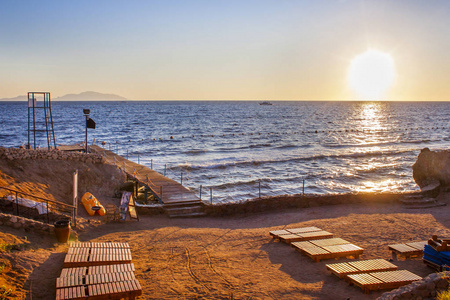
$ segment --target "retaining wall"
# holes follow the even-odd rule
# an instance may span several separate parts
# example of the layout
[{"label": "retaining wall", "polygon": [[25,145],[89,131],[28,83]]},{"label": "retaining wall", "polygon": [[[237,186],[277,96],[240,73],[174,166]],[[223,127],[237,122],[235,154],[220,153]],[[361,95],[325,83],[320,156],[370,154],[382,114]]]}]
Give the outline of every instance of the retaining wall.
[{"label": "retaining wall", "polygon": [[44,234],[54,235],[54,225],[44,223],[30,219],[12,215],[0,213],[0,225],[8,226],[17,229],[22,229],[27,232],[32,231],[37,233]]},{"label": "retaining wall", "polygon": [[430,275],[419,281],[414,282],[411,284],[383,294],[381,297],[377,298],[377,300],[391,300],[410,299],[414,300],[431,299],[435,299],[438,292],[447,290],[449,287],[450,276],[450,272],[443,272],[439,273],[434,273]]},{"label": "retaining wall", "polygon": [[8,148],[0,147],[0,159],[11,160],[22,160],[29,159],[34,160],[43,159],[62,160],[66,160],[79,161],[89,163],[105,163],[104,158],[100,154],[92,153],[87,154],[79,152],[72,152],[56,150],[41,149],[33,150],[35,149]]}]

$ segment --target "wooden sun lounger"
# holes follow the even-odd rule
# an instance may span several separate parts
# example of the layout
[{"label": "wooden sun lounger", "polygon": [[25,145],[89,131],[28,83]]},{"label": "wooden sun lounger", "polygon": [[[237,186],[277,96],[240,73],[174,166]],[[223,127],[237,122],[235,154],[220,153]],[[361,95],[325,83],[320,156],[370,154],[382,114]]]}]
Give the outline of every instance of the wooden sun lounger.
[{"label": "wooden sun lounger", "polygon": [[56,300],[61,300],[65,299],[69,300],[79,300],[90,299],[94,300],[113,299],[120,299],[125,298],[130,299],[134,299],[142,294],[142,289],[137,279],[134,280],[104,283],[91,285],[76,286],[74,287],[69,287],[57,289],[56,294]]},{"label": "wooden sun lounger", "polygon": [[[122,297],[134,298],[142,294],[141,288],[134,274],[135,269],[134,264],[123,264],[95,266],[72,268],[64,268],[56,282],[57,294],[56,299],[119,299]],[[105,291],[100,291],[103,287]]]},{"label": "wooden sun lounger", "polygon": [[366,294],[373,290],[386,289],[394,289],[411,283],[418,280],[423,279],[419,276],[406,270],[395,270],[397,271],[376,272],[368,273],[354,274],[348,275],[348,277],[352,283],[362,288]]},{"label": "wooden sun lounger", "polygon": [[331,238],[333,239],[314,240],[310,241],[294,242],[291,244],[296,250],[312,258],[314,261],[319,262],[320,260],[327,259],[335,258],[352,256],[358,258],[363,253],[364,249],[359,247],[344,240],[340,238]]},{"label": "wooden sun lounger", "polygon": [[277,238],[282,235],[294,234],[301,233],[319,231],[323,230],[322,229],[315,227],[302,227],[304,228],[299,228],[287,229],[270,231],[269,233],[273,238]]},{"label": "wooden sun lounger", "polygon": [[288,244],[293,242],[302,241],[321,239],[330,238],[334,235],[317,227],[305,227],[303,228],[297,228],[282,230],[270,231],[269,233],[272,237]]},{"label": "wooden sun lounger", "polygon": [[135,278],[134,272],[116,272],[114,273],[91,274],[89,275],[73,275],[62,277],[57,278],[56,287],[57,289],[60,288],[88,285],[113,282],[126,281],[134,280]]},{"label": "wooden sun lounger", "polygon": [[131,252],[129,248],[113,248],[101,247],[100,245],[96,245],[93,247],[70,247],[64,261],[64,267],[77,267],[98,265],[113,264],[117,264],[130,263],[132,258],[131,256]]},{"label": "wooden sun lounger", "polygon": [[125,248],[130,249],[129,243],[106,242],[108,243],[96,242],[72,242],[70,243],[69,244],[69,248]]},{"label": "wooden sun lounger", "polygon": [[100,274],[120,272],[135,272],[135,267],[133,263],[127,263],[123,264],[103,265],[83,267],[67,268],[62,269],[60,276],[61,277],[76,275],[83,275]]},{"label": "wooden sun lounger", "polygon": [[398,244],[389,245],[388,247],[392,252],[392,257],[395,261],[396,260],[398,255],[403,256],[407,259],[413,257],[422,256],[423,254],[423,250],[426,243],[427,245],[427,241],[421,241],[419,242],[414,242],[410,243]]},{"label": "wooden sun lounger", "polygon": [[326,267],[329,270],[334,274],[340,278],[346,279],[348,275],[355,274],[365,273],[387,271],[391,271],[399,269],[397,266],[383,259],[373,259],[371,260],[364,260],[341,263],[327,264]]},{"label": "wooden sun lounger", "polygon": [[99,300],[108,299],[134,299],[142,294],[142,289],[134,274],[135,268],[131,261],[131,251],[128,243],[97,243],[86,242],[82,243],[71,243],[65,258],[64,264],[65,268],[61,271],[61,275],[56,282],[56,300],[74,300],[95,299]]}]

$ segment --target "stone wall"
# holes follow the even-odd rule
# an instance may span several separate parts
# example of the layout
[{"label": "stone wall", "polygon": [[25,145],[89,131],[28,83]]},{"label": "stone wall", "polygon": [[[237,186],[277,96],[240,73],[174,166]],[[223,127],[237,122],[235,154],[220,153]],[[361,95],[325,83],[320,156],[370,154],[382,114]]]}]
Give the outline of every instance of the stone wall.
[{"label": "stone wall", "polygon": [[443,272],[439,273],[434,273],[430,275],[419,281],[414,282],[411,284],[389,292],[385,293],[380,297],[376,300],[390,300],[411,299],[415,300],[430,299],[435,299],[438,292],[447,290],[449,287],[450,276],[450,272]]},{"label": "stone wall", "polygon": [[8,226],[17,229],[22,229],[27,232],[32,231],[42,234],[49,234],[54,235],[54,225],[44,223],[30,219],[12,215],[0,213],[0,225]]},{"label": "stone wall", "polygon": [[56,150],[40,149],[36,150],[32,149],[8,148],[0,147],[0,159],[13,160],[21,160],[30,159],[34,160],[41,159],[64,160],[68,160],[79,161],[89,163],[104,163],[105,161],[103,157],[99,154],[93,153],[89,153],[87,154],[79,152],[72,152]]}]

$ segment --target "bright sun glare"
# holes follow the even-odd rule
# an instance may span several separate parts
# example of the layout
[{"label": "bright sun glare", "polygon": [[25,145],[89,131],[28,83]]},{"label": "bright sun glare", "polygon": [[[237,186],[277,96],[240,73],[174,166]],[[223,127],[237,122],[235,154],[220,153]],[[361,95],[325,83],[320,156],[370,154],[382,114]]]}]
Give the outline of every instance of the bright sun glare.
[{"label": "bright sun glare", "polygon": [[379,100],[383,98],[396,79],[396,74],[394,60],[389,54],[376,50],[367,50],[367,51],[355,57],[351,62],[348,72],[347,80],[350,87],[358,96],[364,98],[361,100]]}]

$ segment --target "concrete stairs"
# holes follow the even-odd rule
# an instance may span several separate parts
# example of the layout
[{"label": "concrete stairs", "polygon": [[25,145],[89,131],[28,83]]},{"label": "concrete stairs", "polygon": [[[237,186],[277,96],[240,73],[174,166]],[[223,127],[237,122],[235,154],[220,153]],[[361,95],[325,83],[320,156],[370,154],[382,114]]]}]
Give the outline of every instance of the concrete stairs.
[{"label": "concrete stairs", "polygon": [[435,198],[430,197],[425,195],[421,193],[416,193],[418,194],[413,194],[405,196],[400,200],[403,205],[407,208],[414,209],[419,209],[435,207],[441,206],[445,206],[446,204],[447,203],[440,202]]},{"label": "concrete stairs", "polygon": [[179,202],[164,204],[164,208],[167,214],[171,218],[189,218],[206,216],[204,204],[200,201],[193,201],[189,202]]}]

